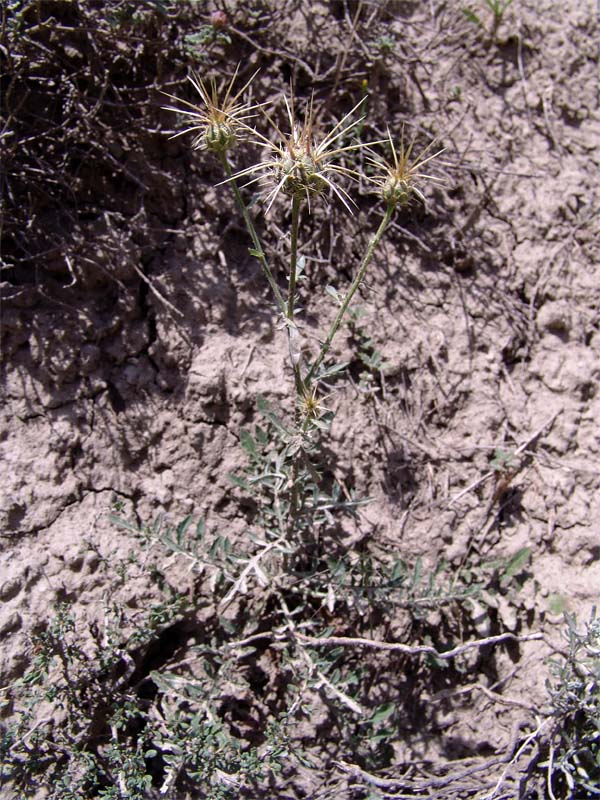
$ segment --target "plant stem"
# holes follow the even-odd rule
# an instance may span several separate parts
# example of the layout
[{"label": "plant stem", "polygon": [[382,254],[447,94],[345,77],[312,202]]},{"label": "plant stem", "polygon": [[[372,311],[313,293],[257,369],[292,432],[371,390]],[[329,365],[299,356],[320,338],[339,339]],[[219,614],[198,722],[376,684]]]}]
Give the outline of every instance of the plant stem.
[{"label": "plant stem", "polygon": [[301,195],[294,195],[292,201],[291,249],[289,282],[288,286],[287,315],[288,320],[293,321],[294,315],[294,306],[297,272],[297,253],[298,243],[299,215],[301,200]]},{"label": "plant stem", "polygon": [[294,373],[295,386],[298,397],[302,397],[304,386],[300,372],[300,362],[299,343],[295,340],[299,338],[294,319],[296,286],[298,262],[298,238],[300,214],[300,208],[302,199],[301,195],[293,195],[292,202],[291,247],[287,305],[288,334],[290,338],[290,356]]},{"label": "plant stem", "polygon": [[[299,401],[303,394],[304,388],[300,370],[300,356],[299,335],[294,321],[296,285],[298,262],[298,239],[301,199],[301,195],[295,194],[292,199],[291,247],[290,258],[290,267],[288,287],[287,310],[288,331],[290,350],[290,358],[294,374],[294,381],[296,396],[296,409],[295,413],[296,423],[299,423]],[[293,526],[299,510],[300,501],[298,489],[298,453],[292,460],[292,488],[290,502],[291,517]]]},{"label": "plant stem", "polygon": [[287,310],[285,301],[271,271],[265,254],[248,209],[242,197],[236,182],[232,175],[232,170],[229,162],[226,153],[221,154],[221,161],[228,178],[228,182],[231,186],[240,210],[244,219],[245,224],[254,246],[252,253],[259,261],[264,273],[276,299],[279,309],[284,316],[287,316]]},{"label": "plant stem", "polygon": [[308,389],[315,374],[329,350],[332,342],[339,328],[352,299],[363,279],[367,268],[382,237],[392,217],[395,206],[390,203],[375,234],[372,239],[361,265],[340,307],[329,332],[316,359],[310,368],[304,379],[304,385]]}]

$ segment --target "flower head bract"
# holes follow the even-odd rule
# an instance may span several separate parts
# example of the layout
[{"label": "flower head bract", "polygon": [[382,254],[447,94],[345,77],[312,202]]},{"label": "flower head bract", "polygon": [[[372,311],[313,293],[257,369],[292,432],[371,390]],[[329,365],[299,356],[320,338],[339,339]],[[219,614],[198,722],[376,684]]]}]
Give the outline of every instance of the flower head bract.
[{"label": "flower head bract", "polygon": [[368,163],[375,168],[375,175],[368,178],[377,185],[379,193],[387,204],[393,206],[405,206],[409,204],[414,194],[424,202],[425,198],[419,186],[421,182],[431,181],[441,183],[441,179],[433,175],[423,172],[422,168],[442,153],[443,148],[431,154],[435,141],[426,146],[419,155],[413,157],[414,139],[406,146],[403,127],[400,137],[399,146],[395,145],[389,129],[386,136],[391,149],[392,161],[387,161],[377,154],[373,153],[367,157]]},{"label": "flower head bract", "polygon": [[302,419],[307,421],[310,420],[317,420],[325,414],[330,413],[330,410],[322,403],[327,398],[319,396],[317,389],[315,386],[309,388],[305,388],[298,398],[298,408]]},{"label": "flower head bract", "polygon": [[267,214],[281,191],[290,196],[303,197],[310,203],[311,196],[323,194],[329,188],[350,212],[352,201],[346,190],[337,183],[339,178],[359,179],[356,171],[337,163],[336,159],[343,154],[367,146],[362,143],[344,145],[339,142],[361,120],[349,121],[353,113],[364,101],[357,103],[325,136],[318,137],[315,132],[315,114],[312,98],[302,123],[297,120],[293,102],[284,96],[290,134],[284,134],[272,119],[267,116],[279,139],[275,143],[255,130],[256,142],[264,146],[267,152],[265,159],[237,173],[233,178],[250,176],[249,185],[257,181],[263,183]]},{"label": "flower head bract", "polygon": [[187,108],[182,108],[164,105],[164,109],[185,115],[187,124],[185,128],[174,135],[172,139],[191,132],[196,134],[191,146],[196,149],[206,149],[222,154],[234,146],[241,134],[248,131],[247,121],[254,116],[253,111],[257,106],[248,104],[240,99],[257,74],[255,72],[240,90],[233,94],[233,88],[239,69],[239,65],[231,80],[224,90],[219,91],[214,78],[207,84],[194,73],[187,77],[202,99],[202,105],[196,105],[166,93],[170,97]]}]

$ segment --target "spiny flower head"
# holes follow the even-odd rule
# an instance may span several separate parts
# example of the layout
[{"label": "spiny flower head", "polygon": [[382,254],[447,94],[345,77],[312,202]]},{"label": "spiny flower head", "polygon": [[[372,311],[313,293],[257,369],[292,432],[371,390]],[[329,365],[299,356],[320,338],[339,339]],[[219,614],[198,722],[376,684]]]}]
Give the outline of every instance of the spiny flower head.
[{"label": "spiny flower head", "polygon": [[263,161],[237,173],[234,177],[254,176],[249,183],[259,181],[265,184],[266,212],[268,212],[281,191],[292,197],[305,197],[309,203],[312,196],[322,194],[329,188],[341,201],[348,210],[352,201],[345,189],[337,184],[338,178],[345,177],[357,180],[358,173],[334,161],[344,153],[366,146],[361,143],[339,146],[339,140],[360,121],[348,122],[350,117],[363,101],[354,106],[324,137],[318,138],[315,133],[315,116],[312,98],[302,124],[296,118],[293,101],[283,96],[290,128],[289,134],[283,134],[271,118],[267,116],[278,137],[276,144],[255,130],[256,142],[267,147],[267,157]]},{"label": "spiny flower head", "polygon": [[324,406],[322,401],[327,398],[319,397],[316,386],[309,389],[305,389],[298,399],[298,405],[301,416],[304,420],[314,420],[318,419],[330,411]]},{"label": "spiny flower head", "polygon": [[233,88],[239,69],[239,65],[225,90],[219,91],[215,79],[211,78],[208,85],[193,72],[188,78],[202,99],[203,106],[198,106],[168,94],[166,95],[189,108],[181,108],[169,106],[162,107],[168,110],[182,114],[186,117],[187,127],[175,134],[173,138],[192,132],[196,134],[192,144],[193,149],[206,149],[219,154],[223,154],[235,145],[241,133],[248,130],[246,122],[255,115],[251,112],[257,107],[239,100],[256,75],[256,72],[237,93],[233,94]]},{"label": "spiny flower head", "polygon": [[440,178],[423,172],[422,167],[437,157],[443,152],[443,148],[434,153],[428,154],[436,142],[431,142],[418,156],[413,157],[414,140],[406,147],[404,137],[404,129],[402,129],[399,146],[395,146],[391,134],[388,129],[388,141],[391,149],[392,161],[390,162],[373,153],[367,160],[376,170],[376,175],[368,179],[377,184],[380,195],[388,205],[397,206],[408,206],[414,194],[425,202],[425,198],[418,184],[424,181],[442,182]]}]

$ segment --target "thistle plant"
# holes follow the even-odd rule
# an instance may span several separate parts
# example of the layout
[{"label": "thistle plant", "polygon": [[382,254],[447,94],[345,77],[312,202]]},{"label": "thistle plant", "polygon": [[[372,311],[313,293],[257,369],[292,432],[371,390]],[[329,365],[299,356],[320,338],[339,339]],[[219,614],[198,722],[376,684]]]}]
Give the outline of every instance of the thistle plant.
[{"label": "thistle plant", "polygon": [[196,105],[164,92],[164,95],[184,105],[185,108],[167,106],[163,108],[184,115],[188,125],[171,138],[176,138],[191,132],[195,134],[192,144],[193,149],[208,150],[217,154],[224,153],[235,145],[241,133],[246,130],[245,122],[253,117],[254,106],[239,100],[249,86],[255,76],[251,77],[236,94],[233,94],[233,88],[238,72],[237,68],[231,80],[224,90],[219,90],[214,79],[207,85],[195,74],[188,75],[188,79],[201,98],[202,105]]},{"label": "thistle plant", "polygon": [[440,155],[443,149],[430,153],[435,143],[431,142],[419,155],[413,156],[414,138],[409,145],[405,145],[404,128],[402,128],[399,143],[397,147],[388,128],[387,134],[387,141],[392,157],[391,161],[383,159],[379,154],[374,153],[368,157],[368,161],[375,170],[375,175],[370,178],[386,203],[393,206],[407,206],[415,196],[425,203],[425,197],[418,185],[426,181],[441,183],[441,179],[436,176],[422,172],[422,167]]},{"label": "thistle plant", "polygon": [[[287,129],[283,130],[263,108],[242,99],[253,77],[238,92],[233,89],[238,70],[221,93],[212,81],[209,89],[197,77],[190,80],[202,99],[201,108],[184,101],[187,127],[176,135],[194,132],[193,147],[213,152],[221,162],[226,176],[221,183],[232,190],[253,244],[250,253],[258,259],[269,284],[283,324],[287,330],[291,371],[293,375],[294,417],[292,423],[283,423],[270,409],[266,415],[271,433],[279,437],[277,461],[247,485],[267,487],[275,517],[279,520],[274,534],[279,542],[285,527],[286,548],[290,544],[287,535],[310,530],[309,520],[321,506],[316,453],[319,432],[326,428],[332,416],[326,407],[320,383],[340,367],[324,363],[396,209],[425,198],[420,186],[436,179],[422,168],[440,154],[429,145],[418,157],[413,154],[414,141],[406,147],[403,130],[395,143],[389,130],[385,141],[363,142],[357,135],[363,128],[364,116],[355,118],[356,111],[366,108],[364,97],[325,132],[321,132],[313,95],[302,118],[298,115],[293,97],[282,96]],[[297,303],[297,284],[305,259],[299,256],[302,214],[312,213],[316,203],[337,200],[350,214],[355,203],[350,193],[351,186],[359,183],[361,178],[371,182],[383,206],[383,213],[350,285],[344,293],[335,292],[339,307],[316,353],[306,363],[303,358],[300,312]],[[289,261],[287,272],[287,292],[281,289],[257,232],[253,217],[243,195],[244,187],[257,184],[266,217],[279,199],[285,199],[290,206]],[[235,171],[229,155],[241,139],[262,148],[262,157],[250,166]],[[270,134],[263,133],[253,124],[259,108],[270,129]],[[387,160],[373,148],[383,144],[391,147],[391,160]],[[364,176],[354,164],[366,160],[370,174]],[[359,151],[364,151],[366,159],[355,158]]]},{"label": "thistle plant", "polygon": [[315,133],[314,97],[312,99],[302,124],[296,118],[293,99],[283,96],[290,130],[289,134],[284,134],[273,120],[267,116],[279,139],[275,143],[255,130],[257,143],[266,147],[268,154],[266,159],[237,173],[236,178],[251,175],[257,176],[254,180],[263,181],[266,186],[266,215],[281,191],[291,198],[306,199],[309,209],[311,196],[323,196],[326,189],[330,189],[350,212],[353,201],[347,191],[336,183],[340,177],[358,179],[358,172],[337,163],[335,159],[344,153],[364,147],[361,142],[340,147],[335,144],[356,126],[357,121],[349,121],[357,108],[363,104],[363,100],[358,102],[333,128],[328,134],[319,140]]}]

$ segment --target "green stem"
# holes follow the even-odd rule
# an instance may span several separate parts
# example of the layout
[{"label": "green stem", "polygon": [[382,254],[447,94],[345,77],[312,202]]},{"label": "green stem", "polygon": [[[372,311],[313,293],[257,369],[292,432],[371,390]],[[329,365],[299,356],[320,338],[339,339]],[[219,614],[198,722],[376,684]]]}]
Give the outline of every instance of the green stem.
[{"label": "green stem", "polygon": [[264,273],[276,299],[279,309],[284,316],[287,316],[287,310],[285,301],[280,289],[276,282],[268,264],[267,259],[247,207],[242,197],[236,182],[232,175],[232,170],[229,162],[226,153],[221,154],[221,161],[228,178],[228,182],[231,186],[239,208],[244,219],[245,224],[254,246],[252,253],[258,258]]},{"label": "green stem", "polygon": [[288,320],[293,321],[294,317],[295,297],[297,270],[297,256],[298,242],[299,220],[299,215],[301,200],[301,195],[293,195],[292,204],[291,248],[290,265],[287,306],[287,316]]},{"label": "green stem", "polygon": [[[303,384],[300,369],[300,354],[296,351],[300,344],[293,340],[298,337],[297,329],[294,321],[296,285],[298,262],[298,239],[301,199],[301,195],[293,195],[292,203],[291,246],[287,306],[288,332],[290,339],[290,357],[294,374],[294,379],[296,394],[296,410],[295,415],[297,424],[299,420],[299,401],[303,394]],[[292,489],[290,501],[291,505],[291,516],[294,524],[299,510],[300,500],[298,489],[298,453],[292,460]]]},{"label": "green stem", "polygon": [[317,370],[330,349],[333,340],[340,326],[352,299],[363,279],[369,264],[380,241],[392,217],[395,206],[390,203],[364,257],[361,265],[340,307],[329,332],[316,359],[310,368],[304,380],[304,384],[308,390]]},{"label": "green stem", "polygon": [[304,387],[300,371],[299,353],[295,352],[299,344],[292,340],[298,338],[298,334],[295,324],[295,301],[298,260],[298,238],[300,214],[300,208],[302,199],[301,195],[294,195],[292,201],[291,247],[287,305],[288,334],[290,338],[290,355],[293,369],[296,392],[298,397],[302,396]]}]

